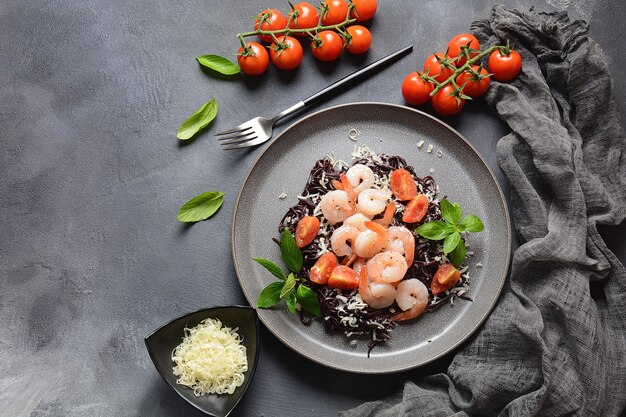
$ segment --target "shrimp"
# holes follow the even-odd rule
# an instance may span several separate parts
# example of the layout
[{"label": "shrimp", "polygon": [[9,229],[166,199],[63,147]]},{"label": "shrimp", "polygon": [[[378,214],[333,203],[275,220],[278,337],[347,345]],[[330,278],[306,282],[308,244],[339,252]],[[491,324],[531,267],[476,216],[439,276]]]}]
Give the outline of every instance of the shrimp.
[{"label": "shrimp", "polygon": [[342,222],[350,216],[354,211],[354,205],[352,200],[352,203],[347,192],[342,190],[335,190],[329,192],[323,196],[320,203],[320,207],[323,215],[328,221],[331,224]]},{"label": "shrimp", "polygon": [[396,289],[392,284],[384,283],[368,282],[367,266],[363,266],[359,274],[360,277],[359,282],[359,294],[362,300],[370,307],[376,309],[381,309],[390,306],[394,301],[397,295]]},{"label": "shrimp", "polygon": [[396,210],[396,205],[394,201],[392,200],[387,206],[383,214],[383,217],[378,219],[374,220],[375,222],[387,227],[392,223]]},{"label": "shrimp", "polygon": [[360,232],[367,230],[364,223],[371,220],[371,218],[367,216],[362,213],[356,213],[344,220],[343,225],[348,226],[356,227]]},{"label": "shrimp", "polygon": [[354,251],[359,257],[370,258],[378,253],[387,245],[388,237],[387,229],[383,226],[372,221],[368,221],[364,223],[366,230],[360,232],[354,241],[353,247]]},{"label": "shrimp", "polygon": [[407,265],[412,265],[413,263],[415,251],[415,238],[412,232],[404,226],[393,226],[388,228],[388,242],[385,250],[397,252],[404,255]]},{"label": "shrimp", "polygon": [[352,269],[359,275],[362,268],[365,264],[367,260],[367,259],[358,257],[352,264]]},{"label": "shrimp", "polygon": [[375,179],[375,175],[371,168],[365,165],[361,164],[356,164],[349,168],[346,175],[350,183],[353,188],[356,195],[360,194],[364,190],[371,188],[374,183]]},{"label": "shrimp", "polygon": [[403,256],[394,251],[386,251],[377,254],[367,261],[366,265],[368,269],[368,275],[374,282],[393,283],[401,281],[408,269],[408,266]]},{"label": "shrimp", "polygon": [[352,227],[343,225],[338,228],[334,230],[333,234],[331,235],[330,242],[332,247],[332,251],[339,257],[344,256],[351,256],[354,252],[351,245],[354,241],[359,233],[358,229]]},{"label": "shrimp", "polygon": [[358,194],[358,211],[369,216],[373,216],[384,211],[387,205],[387,201],[391,196],[391,192],[386,190],[372,189],[367,189]]},{"label": "shrimp", "polygon": [[397,288],[395,300],[398,305],[404,312],[396,314],[390,318],[393,321],[401,321],[408,320],[419,317],[424,311],[428,303],[428,289],[421,281],[413,278],[400,282]]}]

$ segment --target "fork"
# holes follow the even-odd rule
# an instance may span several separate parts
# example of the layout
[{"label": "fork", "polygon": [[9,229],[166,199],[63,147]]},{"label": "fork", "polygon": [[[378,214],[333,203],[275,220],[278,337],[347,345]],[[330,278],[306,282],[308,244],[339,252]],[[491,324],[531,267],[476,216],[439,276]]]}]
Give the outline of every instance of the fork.
[{"label": "fork", "polygon": [[408,46],[376,61],[348,75],[309,97],[297,103],[281,112],[272,118],[257,117],[245,122],[234,128],[221,132],[215,134],[220,142],[224,150],[232,150],[250,147],[262,144],[271,138],[274,124],[280,120],[301,110],[328,98],[341,87],[353,82],[371,73],[375,70],[392,61],[407,54],[412,50],[413,46]]}]

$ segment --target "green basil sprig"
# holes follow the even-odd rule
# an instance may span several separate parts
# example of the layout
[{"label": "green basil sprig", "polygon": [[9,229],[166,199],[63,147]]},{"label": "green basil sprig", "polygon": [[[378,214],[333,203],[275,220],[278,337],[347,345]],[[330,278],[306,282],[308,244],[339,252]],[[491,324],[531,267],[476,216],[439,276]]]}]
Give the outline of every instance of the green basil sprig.
[{"label": "green basil sprig", "polygon": [[460,267],[466,255],[466,247],[461,235],[462,232],[479,232],[484,230],[484,225],[478,216],[471,214],[462,219],[463,212],[458,203],[451,203],[446,199],[440,200],[440,207],[443,220],[438,220],[425,223],[419,226],[415,230],[416,233],[425,238],[438,241],[443,240],[443,250],[455,267]]},{"label": "green basil sprig", "polygon": [[218,106],[214,98],[202,106],[191,116],[181,124],[177,132],[177,138],[181,140],[186,140],[192,138],[197,133],[211,123],[216,116],[218,111]]},{"label": "green basil sprig", "polygon": [[228,59],[218,55],[205,55],[196,57],[196,59],[200,65],[210,69],[224,75],[237,75],[240,71],[240,67],[236,64]]},{"label": "green basil sprig", "polygon": [[182,222],[197,222],[211,217],[216,213],[223,203],[223,197],[225,193],[217,191],[210,191],[199,195],[191,199],[184,204],[179,211],[178,216],[178,220]]},{"label": "green basil sprig", "polygon": [[278,304],[284,300],[289,310],[295,314],[297,310],[297,303],[303,309],[312,315],[317,317],[321,317],[321,312],[319,300],[314,291],[305,284],[306,279],[298,275],[303,266],[303,256],[295,241],[294,237],[287,228],[281,233],[281,256],[290,273],[288,275],[284,273],[280,267],[271,261],[263,258],[252,258],[279,279],[278,281],[272,282],[263,289],[257,299],[257,307],[262,308],[270,308]]}]

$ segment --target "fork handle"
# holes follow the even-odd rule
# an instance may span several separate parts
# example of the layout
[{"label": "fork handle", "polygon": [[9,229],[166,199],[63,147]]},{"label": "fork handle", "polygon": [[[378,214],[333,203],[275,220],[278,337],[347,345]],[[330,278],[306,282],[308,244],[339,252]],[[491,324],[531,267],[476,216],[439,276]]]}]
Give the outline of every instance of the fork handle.
[{"label": "fork handle", "polygon": [[307,98],[303,100],[304,106],[308,106],[328,98],[338,89],[342,87],[358,80],[382,68],[386,64],[396,60],[398,58],[402,57],[412,51],[413,46],[408,46],[376,61],[351,74],[348,75]]}]

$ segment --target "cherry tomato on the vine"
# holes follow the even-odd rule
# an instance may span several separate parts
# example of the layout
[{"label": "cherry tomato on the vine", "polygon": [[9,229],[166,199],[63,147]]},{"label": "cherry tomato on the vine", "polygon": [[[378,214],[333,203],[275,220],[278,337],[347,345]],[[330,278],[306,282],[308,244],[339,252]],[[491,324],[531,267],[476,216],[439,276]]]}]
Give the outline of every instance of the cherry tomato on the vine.
[{"label": "cherry tomato on the vine", "polygon": [[[257,17],[255,21],[254,28],[255,30],[259,30],[259,29],[268,31],[275,30],[279,30],[285,28],[287,25],[287,21],[285,17],[279,10],[273,9],[266,9],[261,12]],[[257,36],[264,42],[270,43],[274,40],[271,35],[261,35],[261,34]],[[276,36],[281,36],[280,34]]]},{"label": "cherry tomato on the vine", "polygon": [[449,116],[457,114],[461,111],[466,101],[462,98],[457,99],[454,94],[455,94],[453,86],[451,84],[447,84],[432,97],[432,105],[434,110],[439,114],[445,116]]},{"label": "cherry tomato on the vine", "polygon": [[311,44],[311,52],[319,60],[327,62],[336,60],[341,54],[343,47],[343,41],[339,35],[335,32],[330,30],[319,32],[313,40]]},{"label": "cherry tomato on the vine", "polygon": [[335,25],[344,22],[348,15],[348,3],[344,0],[324,0],[322,3],[322,19],[321,21],[324,26]]},{"label": "cherry tomato on the vine", "polygon": [[303,56],[303,50],[298,40],[289,36],[278,37],[279,43],[274,42],[270,47],[270,57],[273,63],[281,70],[289,70],[297,68],[301,64]]},{"label": "cherry tomato on the vine", "polygon": [[377,8],[377,0],[352,0],[352,3],[354,6],[351,13],[351,17],[356,18],[359,22],[366,21],[370,19],[375,15]]},{"label": "cherry tomato on the vine", "polygon": [[269,65],[269,57],[265,47],[256,42],[247,42],[245,50],[244,47],[240,47],[237,54],[237,58],[238,64],[242,71],[247,75],[259,75],[265,72]]},{"label": "cherry tomato on the vine", "polygon": [[463,93],[473,98],[481,96],[486,92],[490,84],[490,78],[486,69],[472,64],[472,69],[477,73],[479,73],[482,78],[477,77],[469,71],[465,71],[457,76],[456,81],[457,85],[462,86],[464,83]]},{"label": "cherry tomato on the vine", "polygon": [[[448,44],[448,53],[451,58],[455,58],[459,57],[457,63],[457,67],[462,65],[467,61],[462,51],[461,47],[468,46],[469,43],[469,48],[478,51],[480,50],[480,45],[477,39],[473,35],[465,33],[460,34],[452,38]],[[472,58],[479,54],[477,52],[470,52],[470,58]]]},{"label": "cherry tomato on the vine", "polygon": [[362,54],[366,52],[370,47],[372,42],[372,36],[368,29],[360,25],[354,25],[346,28],[347,36],[347,40],[346,49],[349,53],[356,54]]},{"label": "cherry tomato on the vine", "polygon": [[[308,2],[302,2],[293,6],[293,10],[289,13],[289,28],[294,29],[309,29],[318,26],[319,16],[317,9]],[[293,35],[302,37],[308,35],[304,33],[296,33]]]},{"label": "cherry tomato on the vine", "polygon": [[518,52],[509,49],[509,54],[504,54],[502,50],[496,49],[490,56],[488,62],[488,67],[494,79],[501,82],[508,82],[515,78],[522,68],[522,59]]},{"label": "cherry tomato on the vine", "polygon": [[449,59],[442,52],[438,52],[428,56],[424,63],[423,70],[424,72],[428,71],[428,75],[432,77],[439,82],[443,82],[453,74],[454,70],[444,65],[441,61],[448,61]]},{"label": "cherry tomato on the vine", "polygon": [[412,72],[404,78],[402,85],[402,94],[404,99],[408,104],[417,106],[427,102],[430,98],[430,93],[433,91],[434,87],[432,83],[424,80],[420,77],[420,73],[416,72]]}]

